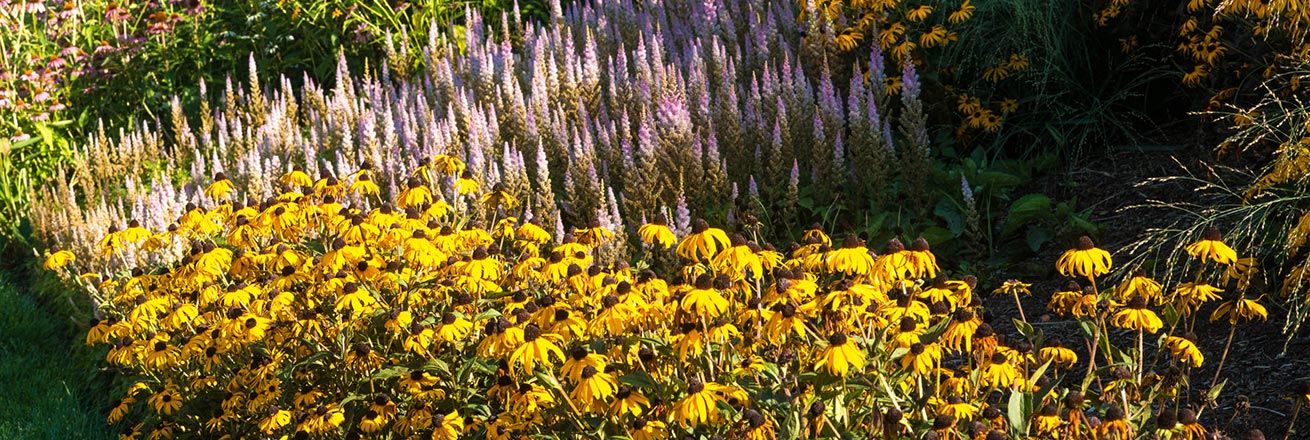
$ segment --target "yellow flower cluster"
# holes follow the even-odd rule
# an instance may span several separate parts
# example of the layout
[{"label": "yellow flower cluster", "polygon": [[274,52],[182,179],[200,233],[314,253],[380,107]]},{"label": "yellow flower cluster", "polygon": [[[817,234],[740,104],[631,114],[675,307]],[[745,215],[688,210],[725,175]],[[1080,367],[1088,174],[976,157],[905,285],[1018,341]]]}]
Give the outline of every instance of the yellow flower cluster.
[{"label": "yellow flower cluster", "polygon": [[[894,238],[878,253],[852,234],[835,243],[822,229],[812,228],[784,252],[760,243],[750,227],[731,233],[699,220],[680,238],[662,217],[637,229],[649,255],[680,260],[662,276],[645,259],[604,261],[597,250],[617,235],[595,223],[558,238],[531,221],[502,216],[517,203],[498,185],[481,192],[456,158],[440,157],[413,171],[405,190],[376,207],[346,206],[338,201],[376,197],[367,167],[343,179],[311,180],[296,170],[279,177],[295,188],[254,205],[241,204],[236,185],[219,174],[207,190],[219,204],[188,209],[167,232],[148,231],[135,222],[101,240],[101,251],[110,255],[167,258],[160,250],[179,243],[186,251],[172,261],[107,276],[89,274],[75,278],[103,302],[85,342],[108,347],[106,362],[134,382],[115,402],[108,421],[127,424],[125,438],[290,436],[316,438],[513,438],[586,435],[653,439],[700,433],[766,440],[781,436],[916,435],[930,431],[956,438],[1006,432],[1012,422],[995,402],[1023,393],[1044,403],[1030,434],[1092,439],[1131,429],[1116,406],[1106,406],[1102,425],[1088,424],[1082,390],[1053,387],[1079,360],[1055,338],[1042,343],[1008,340],[987,322],[971,276],[958,280],[943,275],[926,239],[915,239],[908,247]],[[1112,317],[1114,326],[1155,331],[1161,326],[1144,304],[1159,292],[1159,286],[1135,279],[1120,289],[1130,304]],[[1109,269],[1109,256],[1088,242],[1061,258],[1061,271],[1093,280]],[[1202,360],[1192,338],[1185,335],[1166,341],[1183,364],[1199,366]],[[451,205],[440,200],[433,182],[454,182],[463,199]],[[1214,243],[1194,245],[1200,256],[1225,259],[1229,251]],[[63,269],[76,258],[65,251],[49,254],[47,268]],[[1000,291],[1027,294],[1029,285],[1012,280]],[[490,228],[471,222],[477,209],[486,210]],[[1234,303],[1234,315],[1250,314],[1251,304]]]}]

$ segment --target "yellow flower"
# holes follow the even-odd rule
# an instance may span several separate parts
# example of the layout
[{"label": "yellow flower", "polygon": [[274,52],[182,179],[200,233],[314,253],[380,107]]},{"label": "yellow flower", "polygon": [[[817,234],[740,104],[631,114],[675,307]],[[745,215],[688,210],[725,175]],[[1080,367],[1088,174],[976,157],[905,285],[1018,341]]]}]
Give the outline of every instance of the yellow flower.
[{"label": "yellow flower", "polygon": [[535,324],[528,324],[523,330],[523,342],[510,356],[509,361],[510,365],[522,365],[521,372],[527,375],[532,375],[538,363],[550,363],[552,355],[560,360],[564,360],[564,353],[557,345],[550,341],[547,335],[543,335],[541,329]]},{"label": "yellow flower", "polygon": [[1203,239],[1187,246],[1186,250],[1192,257],[1210,261],[1221,264],[1230,265],[1237,261],[1237,254],[1232,248],[1222,242],[1222,236],[1216,227],[1209,227],[1205,233]]},{"label": "yellow flower", "polygon": [[515,238],[539,245],[549,243],[552,237],[539,223],[535,218],[519,226],[515,232]]},{"label": "yellow flower", "polygon": [[518,204],[518,200],[508,191],[506,186],[499,182],[494,184],[491,191],[483,195],[480,199],[480,203],[484,209],[493,209],[497,208],[512,209]]},{"label": "yellow flower", "polygon": [[296,187],[312,187],[313,181],[305,172],[302,166],[298,165],[294,165],[292,170],[282,175],[278,180],[282,183]]},{"label": "yellow flower", "polygon": [[1196,368],[1202,366],[1204,360],[1204,356],[1195,343],[1196,336],[1190,331],[1179,336],[1167,336],[1165,340],[1165,345],[1169,349],[1171,354],[1183,364]]},{"label": "yellow flower", "polygon": [[903,369],[910,371],[919,377],[928,377],[935,370],[940,367],[942,354],[941,348],[938,344],[934,343],[925,344],[921,343],[915,343],[909,346],[909,350],[900,360],[900,364]]},{"label": "yellow flower", "polygon": [[920,237],[912,241],[907,257],[911,278],[935,278],[939,269],[935,255],[929,250],[929,244],[924,238]]},{"label": "yellow flower", "polygon": [[50,254],[44,261],[43,266],[45,270],[54,270],[62,268],[76,261],[76,257],[72,252],[65,250],[59,250]]},{"label": "yellow flower", "polygon": [[236,190],[233,184],[223,172],[219,172],[214,174],[214,182],[204,189],[204,194],[211,199],[215,201],[231,200]]},{"label": "yellow flower", "polygon": [[465,170],[461,175],[459,179],[456,180],[455,187],[457,194],[461,196],[477,192],[479,188],[479,184],[474,178],[471,172]]},{"label": "yellow flower", "polygon": [[865,354],[854,342],[849,341],[845,333],[835,333],[828,338],[829,345],[823,351],[816,366],[816,370],[822,369],[835,376],[845,377],[853,368],[857,370],[862,369],[865,363]]},{"label": "yellow flower", "polygon": [[370,175],[366,174],[360,174],[350,186],[349,190],[355,192],[363,196],[377,196],[380,192],[380,188],[376,183],[372,181]]},{"label": "yellow flower", "polygon": [[954,24],[959,24],[970,19],[976,7],[970,4],[970,0],[965,0],[961,5],[959,10],[952,13],[948,19],[949,23]]},{"label": "yellow flower", "polygon": [[1139,269],[1133,277],[1119,284],[1115,290],[1115,300],[1122,302],[1128,302],[1137,297],[1141,297],[1147,300],[1147,302],[1159,305],[1163,302],[1162,288],[1161,284],[1149,278]]},{"label": "yellow flower", "polygon": [[1185,283],[1178,286],[1173,293],[1174,297],[1173,302],[1174,307],[1183,315],[1190,315],[1196,312],[1201,305],[1214,300],[1221,299],[1222,290],[1208,284]]},{"label": "yellow flower", "polygon": [[874,259],[870,254],[863,241],[853,235],[848,234],[843,241],[842,248],[829,252],[825,259],[827,269],[832,272],[850,275],[866,275],[872,272],[874,268]]},{"label": "yellow flower", "polygon": [[1127,307],[1114,314],[1110,321],[1110,324],[1117,327],[1135,330],[1144,330],[1153,334],[1157,332],[1163,325],[1161,319],[1152,311],[1146,308],[1145,298],[1137,297],[1128,303]]},{"label": "yellow flower", "polygon": [[915,22],[924,21],[933,10],[932,6],[922,5],[906,13],[906,16],[908,21]]},{"label": "yellow flower", "polygon": [[680,309],[697,317],[712,320],[726,312],[729,306],[729,301],[721,295],[715,287],[715,278],[708,274],[702,274],[696,277],[694,288],[687,292],[678,305]]},{"label": "yellow flower", "polygon": [[982,322],[977,318],[973,312],[966,308],[961,308],[956,311],[951,321],[942,335],[940,340],[944,347],[953,351],[961,351],[968,352],[972,351],[972,346],[971,341],[974,334]]},{"label": "yellow flower", "polygon": [[698,261],[702,258],[710,259],[729,246],[730,240],[723,230],[709,227],[708,223],[701,219],[696,219],[692,225],[692,232],[679,243],[676,250],[677,254],[683,258],[694,261]]},{"label": "yellow flower", "polygon": [[1019,373],[1015,367],[1009,363],[1008,357],[1004,354],[999,352],[991,355],[990,361],[983,369],[981,379],[981,385],[988,387],[994,386],[1000,388],[1007,388],[1019,380]]},{"label": "yellow flower", "polygon": [[655,420],[648,420],[643,417],[639,417],[633,422],[630,430],[633,440],[662,440],[666,438],[666,426],[663,422]]},{"label": "yellow flower", "polygon": [[1112,260],[1110,254],[1102,249],[1096,248],[1092,240],[1088,236],[1083,236],[1078,240],[1077,247],[1066,251],[1058,260],[1056,264],[1057,269],[1061,274],[1071,277],[1083,277],[1092,278],[1106,274],[1112,266]]},{"label": "yellow flower", "polygon": [[670,230],[666,216],[660,213],[653,222],[641,226],[638,230],[638,234],[643,242],[667,249],[677,244],[677,239],[674,233]]},{"label": "yellow flower", "polygon": [[1042,362],[1050,362],[1057,368],[1069,368],[1077,363],[1078,356],[1073,350],[1063,347],[1059,338],[1052,338],[1047,340],[1045,346],[1039,350],[1039,356]]},{"label": "yellow flower", "polygon": [[944,401],[934,398],[929,401],[936,400],[938,413],[950,416],[960,420],[970,420],[974,418],[978,415],[979,410],[977,406],[965,401],[957,395],[951,395]]},{"label": "yellow flower", "polygon": [[706,387],[699,379],[693,378],[688,381],[688,395],[674,404],[672,411],[672,419],[684,427],[693,428],[706,423],[714,423],[720,421],[720,411],[717,405],[721,398],[715,393],[706,391]]},{"label": "yellow flower", "polygon": [[165,387],[162,391],[151,396],[148,400],[149,405],[159,414],[168,415],[178,411],[182,406],[183,402],[180,393],[170,385]]},{"label": "yellow flower", "polygon": [[643,395],[634,391],[627,386],[620,386],[615,394],[615,400],[610,406],[610,413],[621,416],[625,415],[640,416],[649,405],[649,400]]},{"label": "yellow flower", "polygon": [[598,247],[614,239],[614,233],[601,225],[598,219],[593,219],[585,229],[578,229],[573,232],[578,242],[586,246],[594,247]]},{"label": "yellow flower", "polygon": [[1236,299],[1223,302],[1216,309],[1212,314],[1210,318],[1212,322],[1217,321],[1227,314],[1229,323],[1235,325],[1240,322],[1249,322],[1258,319],[1262,321],[1267,319],[1267,312],[1266,308],[1255,300],[1248,299],[1243,296]]},{"label": "yellow flower", "polygon": [[1006,281],[999,287],[992,292],[993,294],[1010,295],[1016,295],[1020,294],[1027,295],[1031,295],[1030,286],[1031,288],[1031,283],[1024,283],[1017,280],[1011,279]]},{"label": "yellow flower", "polygon": [[583,367],[577,386],[570,394],[570,398],[581,405],[583,410],[597,413],[602,412],[606,409],[605,401],[615,394],[618,389],[617,381],[611,374],[603,372],[592,366]]}]

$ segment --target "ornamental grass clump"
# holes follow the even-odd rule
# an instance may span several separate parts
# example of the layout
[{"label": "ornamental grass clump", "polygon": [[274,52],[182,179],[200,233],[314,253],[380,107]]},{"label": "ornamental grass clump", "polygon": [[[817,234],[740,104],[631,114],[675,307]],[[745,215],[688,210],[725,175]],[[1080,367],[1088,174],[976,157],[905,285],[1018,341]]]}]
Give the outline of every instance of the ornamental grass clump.
[{"label": "ornamental grass clump", "polygon": [[[1171,411],[1189,431],[1201,430],[1201,412],[1182,407],[1185,365],[1197,366],[1194,335],[1169,344],[1169,368],[1147,363],[1140,335],[1160,329],[1142,294],[1121,305],[1094,287],[1113,261],[1087,238],[1060,265],[1093,286],[1087,295],[1103,297],[1083,323],[1096,334],[1085,375],[1076,370],[1080,355],[1020,320],[988,322],[973,276],[950,277],[922,238],[908,248],[894,239],[879,253],[851,234],[835,249],[826,231],[812,227],[807,242],[776,251],[757,230],[739,226],[724,230],[698,218],[681,234],[654,220],[641,239],[657,251],[615,257],[616,233],[600,222],[558,234],[525,219],[531,208],[500,197],[502,183],[478,186],[457,197],[451,181],[484,179],[450,156],[435,156],[402,171],[408,189],[387,199],[364,183],[383,171],[371,166],[345,171],[346,181],[326,177],[261,198],[218,173],[202,186],[215,200],[162,220],[148,216],[101,237],[86,273],[74,270],[79,257],[66,250],[50,254],[45,264],[88,292],[98,306],[85,342],[106,349],[105,364],[129,385],[118,391],[108,419],[130,438],[243,438],[257,436],[328,438],[458,438],[589,437],[672,438],[691,435],[761,439],[862,437],[1011,438],[1037,436],[1090,439],[1131,438]],[[1107,324],[1137,332],[1137,351],[1116,349]],[[268,181],[305,182],[302,170],[264,176]],[[657,258],[674,259],[674,264],[651,267]],[[443,194],[454,203],[416,195]],[[143,225],[169,223],[158,231]]]}]

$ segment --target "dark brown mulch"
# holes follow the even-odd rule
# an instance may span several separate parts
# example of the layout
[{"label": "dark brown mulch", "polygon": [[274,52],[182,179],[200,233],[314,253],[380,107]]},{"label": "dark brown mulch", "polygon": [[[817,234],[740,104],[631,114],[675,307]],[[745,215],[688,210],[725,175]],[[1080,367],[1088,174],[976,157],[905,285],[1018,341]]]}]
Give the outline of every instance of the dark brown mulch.
[{"label": "dark brown mulch", "polygon": [[[1227,382],[1219,397],[1204,410],[1200,421],[1206,427],[1235,439],[1246,439],[1252,429],[1260,429],[1268,439],[1283,439],[1295,406],[1291,391],[1297,383],[1310,382],[1310,343],[1302,334],[1290,338],[1282,331],[1288,312],[1273,300],[1264,300],[1270,314],[1268,322],[1241,325],[1236,332],[1219,380]],[[1177,211],[1147,208],[1123,209],[1127,207],[1163,202],[1204,203],[1193,184],[1176,181],[1137,185],[1147,179],[1185,174],[1185,169],[1195,173],[1206,173],[1204,163],[1213,160],[1211,152],[1200,148],[1188,150],[1159,152],[1124,151],[1110,154],[1069,173],[1070,195],[1077,195],[1080,209],[1092,208],[1091,219],[1102,227],[1100,247],[1114,251],[1140,240],[1149,229],[1164,226],[1183,219]],[[1047,314],[1045,306],[1051,295],[1065,281],[1052,281],[1033,285],[1033,296],[1023,299],[1023,307],[1030,320],[1048,336],[1055,335],[1063,338],[1066,346],[1082,348],[1084,343],[1075,321]],[[1219,364],[1230,329],[1226,322],[1210,323],[1201,318],[1194,329],[1206,360],[1204,366],[1191,373],[1193,397],[1198,402],[1203,390],[1207,390]],[[1017,336],[1010,318],[1019,316],[1013,298],[980,293],[998,331]],[[1064,247],[1053,243],[1033,258],[1052,266]],[[1303,414],[1297,421],[1302,428],[1294,431],[1288,439],[1310,439],[1310,418]],[[1114,340],[1130,347],[1132,339],[1127,335],[1116,335]],[[1216,305],[1212,304],[1200,311],[1206,318]],[[1116,263],[1127,259],[1126,255],[1115,254]],[[1086,365],[1075,368],[1082,372]]]}]

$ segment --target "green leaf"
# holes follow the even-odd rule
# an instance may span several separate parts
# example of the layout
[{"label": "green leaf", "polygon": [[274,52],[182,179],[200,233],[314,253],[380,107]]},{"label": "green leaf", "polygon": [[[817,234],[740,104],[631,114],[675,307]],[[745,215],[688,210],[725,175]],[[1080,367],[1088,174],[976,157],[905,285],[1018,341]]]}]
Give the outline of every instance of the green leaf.
[{"label": "green leaf", "polygon": [[1054,236],[1048,228],[1040,226],[1029,228],[1025,235],[1025,240],[1031,251],[1038,252],[1043,245],[1049,242]]},{"label": "green leaf", "polygon": [[1020,320],[1016,318],[1011,318],[1018,331],[1027,339],[1032,339],[1035,333],[1034,327],[1030,324],[1024,321]]},{"label": "green leaf", "polygon": [[920,235],[922,237],[930,243],[934,245],[951,241],[957,236],[949,230],[938,226],[932,226],[923,230]]},{"label": "green leaf", "polygon": [[978,176],[976,183],[983,185],[993,191],[1012,188],[1023,183],[1023,179],[1015,175],[998,171],[983,171]]},{"label": "green leaf", "polygon": [[643,371],[635,371],[619,377],[618,381],[623,384],[638,388],[650,390],[658,392],[661,388],[658,382],[656,382],[652,376]]},{"label": "green leaf", "polygon": [[1216,401],[1219,395],[1225,386],[1227,382],[1227,377],[1216,386],[1215,386],[1210,389],[1206,394],[1208,401]]},{"label": "green leaf", "polygon": [[954,236],[958,236],[964,232],[966,222],[964,215],[960,211],[958,207],[951,199],[943,197],[938,202],[934,210],[934,214],[943,219],[946,223],[948,228]]},{"label": "green leaf", "polygon": [[1047,217],[1050,215],[1052,201],[1048,196],[1038,193],[1026,195],[1012,203],[1003,230],[1003,235],[1007,235],[1017,230],[1026,223]]},{"label": "green leaf", "polygon": [[472,320],[474,322],[481,322],[488,319],[496,318],[502,316],[499,310],[494,309],[490,309],[475,316]]},{"label": "green leaf", "polygon": [[1012,391],[1008,401],[1006,414],[1010,424],[1011,432],[1017,438],[1023,438],[1023,434],[1027,432],[1028,418],[1024,410],[1026,393],[1016,391]]}]

